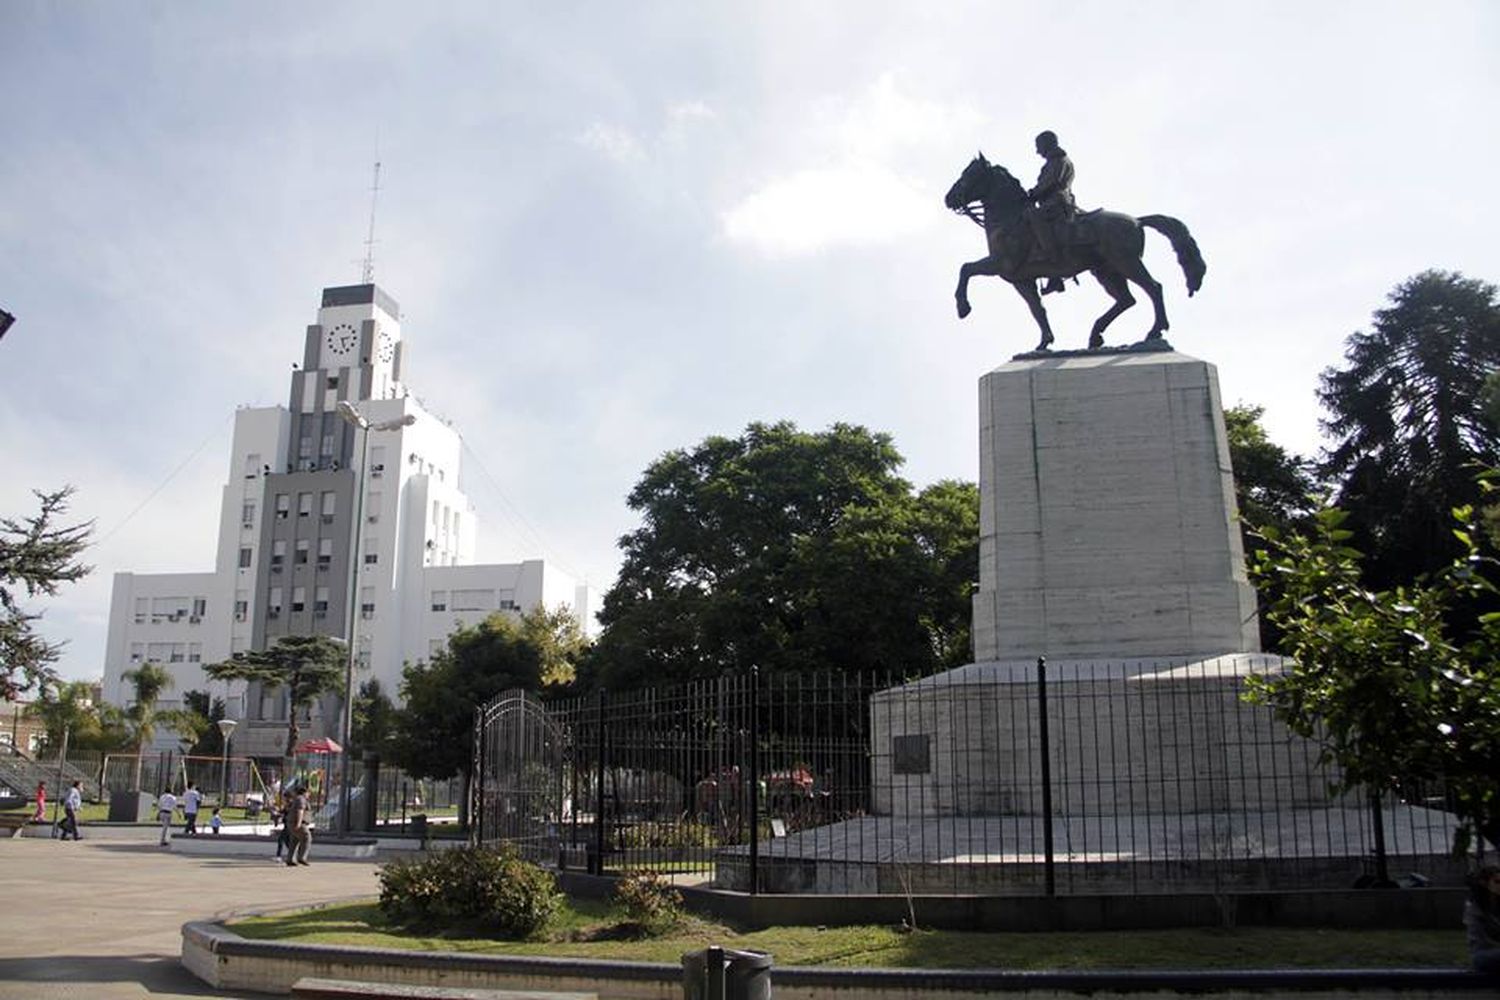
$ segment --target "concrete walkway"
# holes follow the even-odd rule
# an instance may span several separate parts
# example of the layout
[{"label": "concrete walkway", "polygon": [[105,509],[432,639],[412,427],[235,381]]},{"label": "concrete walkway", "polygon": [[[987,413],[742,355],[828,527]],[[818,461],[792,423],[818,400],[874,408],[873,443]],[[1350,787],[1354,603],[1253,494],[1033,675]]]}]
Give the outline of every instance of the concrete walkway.
[{"label": "concrete walkway", "polygon": [[310,866],[291,869],[265,858],[223,858],[186,856],[157,847],[155,829],[113,829],[94,836],[86,826],[82,843],[27,839],[0,839],[0,1000],[60,1000],[64,998],[113,998],[234,996],[212,991],[178,965],[181,923],[238,910],[283,907],[379,893],[375,863],[367,861],[318,861],[315,842]]}]

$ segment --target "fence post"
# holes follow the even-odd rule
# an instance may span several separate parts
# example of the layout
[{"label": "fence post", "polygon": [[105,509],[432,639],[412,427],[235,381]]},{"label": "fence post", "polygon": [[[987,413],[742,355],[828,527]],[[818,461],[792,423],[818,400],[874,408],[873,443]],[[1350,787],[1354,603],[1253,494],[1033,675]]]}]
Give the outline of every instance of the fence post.
[{"label": "fence post", "polygon": [[596,777],[597,781],[595,824],[595,849],[593,863],[589,866],[591,875],[602,875],[604,870],[605,834],[605,788],[607,747],[605,721],[605,691],[601,687],[597,697],[596,715],[598,728],[597,743],[598,760]]},{"label": "fence post", "polygon": [[758,735],[760,731],[758,666],[751,666],[749,674],[750,716],[749,749],[749,779],[748,784],[750,799],[749,807],[750,837],[749,866],[749,893],[754,896],[758,891],[759,817],[759,747]]},{"label": "fence post", "polygon": [[1379,788],[1371,788],[1370,801],[1372,817],[1377,886],[1387,887],[1392,884],[1389,875],[1381,794]]},{"label": "fence post", "polygon": [[1047,698],[1046,661],[1044,656],[1039,656],[1037,662],[1039,731],[1041,762],[1045,895],[1051,897],[1056,894],[1053,830],[1049,727]]},{"label": "fence post", "polygon": [[471,790],[469,808],[472,814],[471,845],[476,846],[484,843],[484,826],[485,820],[483,804],[484,791],[485,740],[484,705],[476,706],[473,736],[474,751],[471,772],[474,776],[474,786]]}]

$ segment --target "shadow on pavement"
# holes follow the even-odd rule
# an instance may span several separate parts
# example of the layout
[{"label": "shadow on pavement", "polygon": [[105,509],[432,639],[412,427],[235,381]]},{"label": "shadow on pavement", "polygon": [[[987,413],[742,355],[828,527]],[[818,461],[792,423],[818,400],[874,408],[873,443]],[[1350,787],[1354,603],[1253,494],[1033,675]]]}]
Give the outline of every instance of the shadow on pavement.
[{"label": "shadow on pavement", "polygon": [[182,967],[177,958],[154,955],[133,956],[52,956],[41,958],[0,958],[0,996],[26,994],[13,992],[16,984],[140,983],[150,995],[206,997],[222,996]]}]

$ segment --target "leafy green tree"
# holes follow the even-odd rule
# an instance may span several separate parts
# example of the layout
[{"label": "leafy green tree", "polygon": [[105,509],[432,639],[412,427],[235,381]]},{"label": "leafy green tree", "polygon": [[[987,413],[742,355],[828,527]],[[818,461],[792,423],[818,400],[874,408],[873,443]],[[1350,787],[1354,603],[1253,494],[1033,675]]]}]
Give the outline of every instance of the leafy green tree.
[{"label": "leafy green tree", "polygon": [[784,423],[750,425],[739,438],[710,437],[692,449],[671,451],[649,467],[627,500],[644,524],[620,541],[625,557],[619,579],[605,597],[600,618],[604,631],[586,662],[584,684],[626,688],[667,679],[702,677],[758,664],[764,670],[885,669],[916,675],[968,658],[968,601],[977,571],[977,492],[970,484],[940,483],[916,496],[896,472],[903,460],[887,436],[842,423],[815,434]]},{"label": "leafy green tree", "polygon": [[289,704],[283,774],[292,772],[291,761],[300,738],[300,717],[321,695],[332,693],[342,695],[344,691],[345,647],[326,636],[288,636],[280,638],[269,650],[242,652],[221,663],[205,665],[205,672],[214,679],[258,682],[267,688],[288,690]]},{"label": "leafy green tree", "polygon": [[39,697],[27,706],[25,714],[40,721],[44,728],[41,744],[42,753],[56,752],[62,746],[64,733],[68,733],[68,747],[81,750],[118,751],[133,747],[132,738],[123,714],[116,706],[97,704],[93,699],[92,685],[84,680],[48,685],[42,688]]},{"label": "leafy green tree", "polygon": [[[1310,463],[1272,442],[1261,424],[1264,409],[1258,406],[1239,404],[1225,410],[1224,415],[1244,548],[1248,561],[1264,548],[1264,544],[1258,532],[1268,528],[1283,534],[1305,526],[1318,504],[1316,498],[1317,486]],[[1280,633],[1269,616],[1266,595],[1259,594],[1259,625],[1262,649],[1279,649]]]},{"label": "leafy green tree", "polygon": [[405,667],[401,693],[404,700],[391,749],[394,762],[411,774],[436,779],[463,776],[465,789],[461,807],[461,822],[467,823],[468,784],[471,778],[475,709],[505,690],[519,688],[534,692],[540,690],[547,667],[547,649],[533,637],[549,631],[547,611],[539,608],[523,616],[519,623],[505,613],[494,614],[478,624],[460,627],[449,636],[447,646],[429,661]]},{"label": "leafy green tree", "polygon": [[23,589],[27,597],[56,594],[59,584],[76,581],[92,570],[77,560],[87,545],[93,522],[64,527],[55,523],[65,512],[73,490],[69,487],[50,493],[36,492],[41,508],[37,515],[19,520],[0,517],[0,697],[14,701],[20,693],[34,686],[41,690],[57,679],[49,665],[57,660],[61,647],[44,639],[35,628],[41,615],[25,611],[18,591]]},{"label": "leafy green tree", "polygon": [[[1269,613],[1283,634],[1283,649],[1296,663],[1280,676],[1250,678],[1251,697],[1270,706],[1295,733],[1321,742],[1324,757],[1340,767],[1343,787],[1399,792],[1414,783],[1443,788],[1462,825],[1454,851],[1465,851],[1475,830],[1500,844],[1500,678],[1500,615],[1488,613],[1454,627],[1454,610],[1475,606],[1474,595],[1494,596],[1493,559],[1479,555],[1476,535],[1468,524],[1453,534],[1461,552],[1455,561],[1432,576],[1387,590],[1373,591],[1362,582],[1360,560],[1343,512],[1329,507],[1316,513],[1307,532],[1264,531],[1265,546],[1251,562],[1252,578],[1271,598]],[[1473,511],[1463,507],[1456,513],[1466,523]]]},{"label": "leafy green tree", "polygon": [[385,694],[379,681],[373,678],[360,685],[354,701],[351,728],[352,751],[362,753],[375,753],[384,758],[389,756],[389,747],[393,739],[398,721],[398,710],[389,697]]},{"label": "leafy green tree", "polygon": [[216,723],[226,717],[226,707],[222,698],[211,697],[210,692],[193,690],[185,692],[183,698],[184,710],[193,720],[190,730],[198,735],[186,752],[195,756],[220,756],[224,749],[223,735]]},{"label": "leafy green tree", "polygon": [[173,686],[175,680],[168,668],[148,661],[138,668],[124,672],[121,678],[132,686],[132,701],[125,711],[125,719],[131,733],[136,756],[134,775],[134,787],[140,791],[143,760],[155,738],[158,727],[164,725],[183,736],[190,744],[200,737],[204,721],[190,709],[159,709],[157,706],[162,694]]},{"label": "leafy green tree", "polygon": [[541,663],[543,685],[565,685],[574,682],[577,665],[588,649],[589,643],[582,626],[572,609],[562,605],[551,610],[540,605],[522,615],[519,624],[522,637],[537,650]]},{"label": "leafy green tree", "polygon": [[1335,441],[1323,460],[1322,473],[1336,485],[1336,503],[1349,514],[1347,526],[1367,556],[1367,581],[1378,587],[1388,587],[1445,567],[1461,550],[1450,532],[1450,510],[1479,501],[1475,478],[1479,466],[1493,466],[1498,459],[1496,425],[1485,415],[1483,389],[1487,378],[1500,367],[1500,313],[1495,286],[1454,273],[1427,271],[1402,283],[1391,293],[1388,307],[1375,312],[1370,332],[1355,332],[1347,342],[1344,368],[1324,371],[1319,396],[1329,415],[1323,424]]}]

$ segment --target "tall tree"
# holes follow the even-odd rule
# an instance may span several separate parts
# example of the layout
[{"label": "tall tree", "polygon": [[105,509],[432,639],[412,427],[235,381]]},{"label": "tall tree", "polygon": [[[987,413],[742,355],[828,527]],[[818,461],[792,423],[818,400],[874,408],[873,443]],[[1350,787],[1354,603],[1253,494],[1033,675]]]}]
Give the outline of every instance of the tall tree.
[{"label": "tall tree", "polygon": [[1384,588],[1445,567],[1461,551],[1450,530],[1450,510],[1478,502],[1477,465],[1494,465],[1498,457],[1496,428],[1485,415],[1483,389],[1487,377],[1500,368],[1500,313],[1495,286],[1454,273],[1427,271],[1402,283],[1390,294],[1388,307],[1375,312],[1370,332],[1355,332],[1347,342],[1344,368],[1324,371],[1319,396],[1329,415],[1323,425],[1335,441],[1321,464],[1324,475],[1337,484],[1336,503],[1347,512],[1357,546],[1367,554],[1366,574],[1370,584]]},{"label": "tall tree", "polygon": [[190,731],[196,734],[187,753],[196,756],[220,756],[224,749],[223,735],[217,723],[226,717],[226,707],[223,698],[212,697],[208,691],[192,690],[183,693],[184,714],[193,720]]},{"label": "tall tree", "polygon": [[604,631],[587,662],[585,682],[623,688],[665,679],[711,676],[727,669],[887,669],[916,675],[967,657],[967,600],[977,568],[977,493],[969,484],[941,483],[917,497],[896,471],[903,461],[888,436],[843,423],[815,434],[784,423],[750,425],[739,438],[710,437],[693,448],[670,452],[649,466],[627,500],[644,524],[620,541],[625,556],[619,579],[605,597],[600,618]]},{"label": "tall tree", "polygon": [[201,735],[203,721],[190,709],[159,709],[158,704],[162,695],[174,685],[174,678],[168,668],[148,661],[138,668],[123,672],[122,677],[132,688],[132,700],[125,712],[125,719],[131,733],[136,756],[134,775],[134,788],[140,791],[143,760],[155,738],[158,727],[164,725],[191,741],[196,741]]},{"label": "tall tree", "polygon": [[361,684],[354,699],[351,726],[351,751],[361,753],[374,753],[384,757],[389,757],[389,746],[394,738],[398,719],[398,710],[384,691],[378,679],[372,678]]},{"label": "tall tree", "polygon": [[[1268,529],[1281,534],[1308,526],[1310,517],[1318,505],[1315,495],[1317,487],[1310,463],[1272,442],[1261,424],[1264,409],[1258,406],[1239,404],[1225,410],[1224,415],[1243,544],[1248,564],[1266,547],[1262,531]],[[1269,614],[1268,595],[1258,590],[1259,626],[1262,648],[1269,651],[1279,648],[1281,636],[1273,618]]]},{"label": "tall tree", "polygon": [[[447,646],[428,661],[406,667],[403,672],[402,695],[404,700],[392,745],[393,761],[410,773],[439,780],[462,775],[466,787],[461,806],[461,822],[467,823],[468,784],[471,778],[475,708],[512,687],[536,692],[543,685],[544,649],[527,636],[545,630],[545,625],[519,623],[504,613],[494,614],[476,625],[459,627],[448,638]],[[537,608],[524,617],[546,616],[546,611]]]},{"label": "tall tree", "polygon": [[37,515],[19,520],[0,517],[0,696],[10,701],[29,688],[43,689],[56,678],[49,665],[57,660],[61,647],[44,639],[35,629],[40,615],[24,610],[18,590],[24,590],[26,596],[55,595],[60,584],[76,581],[91,571],[77,559],[87,547],[92,521],[62,528],[56,522],[65,512],[73,490],[69,487],[50,493],[36,492],[41,508]]},{"label": "tall tree", "polygon": [[289,698],[284,773],[291,774],[291,761],[300,738],[300,715],[325,693],[344,694],[345,647],[326,636],[288,636],[280,638],[269,650],[242,652],[221,663],[205,665],[205,672],[215,679],[259,682],[267,688],[286,689]]}]

